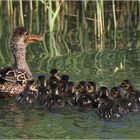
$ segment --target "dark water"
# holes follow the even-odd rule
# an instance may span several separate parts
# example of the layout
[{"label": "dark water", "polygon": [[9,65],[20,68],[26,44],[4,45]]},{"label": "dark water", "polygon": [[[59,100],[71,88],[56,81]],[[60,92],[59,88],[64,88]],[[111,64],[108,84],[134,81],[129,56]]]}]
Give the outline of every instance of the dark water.
[{"label": "dark water", "polygon": [[[44,74],[48,77],[50,68],[57,68],[60,74],[69,74],[71,80],[77,83],[78,81],[83,80],[87,81],[92,80],[96,81],[99,86],[104,85],[111,87],[115,85],[120,84],[123,79],[130,79],[134,84],[135,88],[140,89],[140,53],[139,30],[125,28],[118,30],[116,37],[106,38],[104,44],[105,48],[102,52],[98,52],[95,48],[96,47],[90,31],[92,27],[85,31],[84,32],[83,37],[80,28],[76,33],[75,31],[67,32],[65,36],[61,33],[54,32],[54,35],[50,35],[47,30],[42,33],[43,24],[39,22],[39,29],[35,20],[37,16],[33,16],[32,23],[32,31],[34,33],[43,34],[45,38],[42,42],[30,45],[27,50],[27,61],[35,78],[40,74]],[[110,120],[103,120],[97,116],[95,110],[82,111],[72,108],[66,108],[55,110],[48,112],[38,106],[23,107],[18,105],[12,100],[4,100],[0,99],[0,138],[45,138],[51,139],[55,138],[64,139],[97,139],[108,138],[125,139],[140,138],[139,128],[140,130],[140,112],[130,113],[126,115],[122,118]],[[8,16],[4,10],[0,15],[0,29],[1,27],[0,36],[0,66],[4,66],[11,65],[13,62],[9,47],[9,34],[12,29],[12,25]],[[25,14],[25,25],[28,29],[29,20],[29,16]],[[16,25],[20,25],[18,21]],[[55,46],[51,41],[55,42]]]}]

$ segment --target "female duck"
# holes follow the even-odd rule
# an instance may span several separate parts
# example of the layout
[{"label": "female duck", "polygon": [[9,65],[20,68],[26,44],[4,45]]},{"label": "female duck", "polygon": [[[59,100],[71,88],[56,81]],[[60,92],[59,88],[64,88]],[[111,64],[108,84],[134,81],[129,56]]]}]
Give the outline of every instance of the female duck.
[{"label": "female duck", "polygon": [[26,49],[27,45],[35,41],[41,41],[42,39],[42,37],[35,35],[30,35],[26,30],[24,27],[18,27],[14,29],[11,36],[10,45],[14,59],[14,65],[13,67],[3,68],[0,71],[0,97],[9,97],[17,95],[24,90],[27,82],[28,81],[32,79],[32,74],[26,62]]}]

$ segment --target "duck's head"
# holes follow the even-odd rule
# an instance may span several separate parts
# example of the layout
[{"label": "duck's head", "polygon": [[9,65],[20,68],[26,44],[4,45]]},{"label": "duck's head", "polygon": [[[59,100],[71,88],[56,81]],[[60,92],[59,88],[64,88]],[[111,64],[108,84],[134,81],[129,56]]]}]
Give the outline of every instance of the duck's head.
[{"label": "duck's head", "polygon": [[131,80],[125,80],[121,83],[121,87],[126,90],[132,90],[133,88],[133,86],[131,82],[129,81]]},{"label": "duck's head", "polygon": [[120,92],[120,87],[115,86],[115,87],[112,88],[110,92],[111,96],[114,98],[122,97],[121,96],[121,92],[120,94],[121,90]]},{"label": "duck's head", "polygon": [[108,87],[104,86],[101,86],[99,90],[99,94],[100,98],[107,98],[109,95],[109,91]]},{"label": "duck's head", "polygon": [[31,80],[27,82],[26,89],[30,91],[38,91],[39,86],[38,83],[37,83],[33,80]]},{"label": "duck's head", "polygon": [[37,35],[32,35],[23,27],[18,27],[14,29],[11,35],[11,37],[10,44],[12,49],[19,49],[17,48],[21,49],[19,48],[23,49],[21,48],[26,48],[28,44],[29,44],[36,41],[41,41],[43,38],[41,36]]},{"label": "duck's head", "polygon": [[97,86],[95,82],[93,81],[89,81],[87,84],[87,89],[88,93],[93,93],[97,91]]},{"label": "duck's head", "polygon": [[61,77],[61,81],[66,82],[70,81],[69,80],[69,76],[67,75],[62,75]]},{"label": "duck's head", "polygon": [[54,68],[55,69],[51,69],[50,72],[51,75],[53,79],[54,78],[58,80],[60,80],[60,78],[58,74],[58,70]]},{"label": "duck's head", "polygon": [[38,78],[37,82],[41,87],[45,87],[47,83],[46,84],[46,79],[44,75],[39,75]]},{"label": "duck's head", "polygon": [[50,72],[51,75],[54,75],[58,73],[58,70],[54,68],[55,69],[51,69]]},{"label": "duck's head", "polygon": [[75,88],[79,91],[78,92],[82,93],[86,93],[87,83],[85,81],[81,81],[77,84],[79,85]]},{"label": "duck's head", "polygon": [[74,93],[75,91],[75,89],[74,82],[68,82],[67,85],[67,93]]}]

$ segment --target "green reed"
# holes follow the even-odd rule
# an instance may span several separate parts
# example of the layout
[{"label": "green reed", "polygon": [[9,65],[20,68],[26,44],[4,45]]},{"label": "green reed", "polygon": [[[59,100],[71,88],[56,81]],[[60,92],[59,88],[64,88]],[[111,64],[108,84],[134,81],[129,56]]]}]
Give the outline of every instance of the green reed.
[{"label": "green reed", "polygon": [[54,28],[54,26],[56,18],[57,17],[62,3],[61,3],[57,5],[57,9],[54,11],[53,12],[52,5],[52,0],[48,0],[49,4],[48,9],[48,13],[49,27],[49,31],[52,32],[53,32]]},{"label": "green reed", "polygon": [[[70,31],[72,32],[76,32],[76,37],[78,41],[78,45],[80,46],[80,50],[84,52],[88,49],[88,35],[90,29],[90,36],[94,36],[91,38],[94,39],[93,43],[95,44],[92,49],[97,48],[95,49],[101,51],[104,49],[105,35],[107,34],[114,42],[114,48],[118,47],[116,41],[117,37],[118,29],[122,29],[126,27],[128,29],[126,34],[130,34],[129,28],[133,27],[139,31],[140,29],[140,23],[138,22],[140,18],[140,0],[136,1],[114,1],[116,0],[108,1],[99,0],[93,1],[86,0],[84,1],[73,1],[55,0],[57,1],[51,0],[34,0],[36,1],[31,0],[24,2],[22,0],[16,1],[9,0],[5,1],[0,0],[0,7],[3,8],[2,5],[5,3],[8,16],[9,22],[7,22],[13,26],[20,25],[24,26],[24,22],[26,25],[28,20],[29,24],[29,30],[32,31],[32,27],[38,34],[40,32],[44,34],[44,37],[46,32],[49,32],[50,35],[48,40],[50,45],[51,45],[49,49],[43,44],[46,54],[50,54],[52,57],[57,56],[61,54],[62,49],[60,45],[57,41],[57,34],[63,33],[63,39],[68,35]],[[71,52],[69,45],[66,44],[66,41],[64,41],[64,47],[66,52],[69,53]],[[24,13],[27,5],[29,9],[27,14]],[[39,30],[43,25],[43,29]],[[70,39],[73,41],[73,38]],[[35,24],[36,28],[34,28]]]},{"label": "green reed", "polygon": [[115,30],[117,28],[116,19],[115,8],[115,4],[114,0],[112,0],[112,5],[113,13],[114,25]]},{"label": "green reed", "polygon": [[2,0],[0,0],[0,10],[2,7]]},{"label": "green reed", "polygon": [[19,0],[19,4],[20,12],[20,21],[19,21],[22,26],[24,26],[24,20],[23,9],[22,0]]},{"label": "green reed", "polygon": [[32,1],[33,0],[29,0],[30,2],[30,11],[34,10],[33,9],[33,5],[31,4],[33,4]]},{"label": "green reed", "polygon": [[105,29],[104,24],[104,4],[102,0],[96,0],[96,8],[97,16],[96,14],[97,18],[96,17],[97,21],[97,25],[96,23],[97,29],[97,40],[101,41],[100,42],[99,44],[96,44],[97,49],[100,51],[102,51],[104,47],[104,33]]}]

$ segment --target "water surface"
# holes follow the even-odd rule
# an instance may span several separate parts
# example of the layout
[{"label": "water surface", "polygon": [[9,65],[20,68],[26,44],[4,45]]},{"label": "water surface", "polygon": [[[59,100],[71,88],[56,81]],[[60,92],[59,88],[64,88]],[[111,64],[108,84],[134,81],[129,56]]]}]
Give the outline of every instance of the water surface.
[{"label": "water surface", "polygon": [[[114,32],[112,29],[106,37],[103,44],[98,41],[98,46],[104,45],[103,51],[99,52],[96,48],[96,41],[92,35],[93,33],[92,29],[94,25],[90,24],[88,30],[85,30],[80,27],[75,31],[75,20],[69,19],[69,28],[65,35],[61,32],[54,32],[54,35],[50,34],[48,30],[44,30],[43,14],[39,13],[34,9],[32,14],[34,15],[31,20],[26,6],[24,15],[25,27],[34,33],[43,34],[45,38],[42,42],[32,44],[27,49],[27,61],[35,79],[36,79],[38,75],[44,74],[48,79],[50,69],[57,68],[60,74],[67,74],[70,76],[70,80],[76,82],[83,80],[87,81],[92,80],[97,82],[98,86],[105,85],[110,87],[120,84],[125,79],[129,79],[134,83],[134,87],[140,90],[140,53],[139,31],[135,28],[121,28],[117,30],[116,36],[110,36]],[[105,120],[97,116],[95,110],[80,111],[75,108],[66,108],[47,111],[38,106],[21,106],[15,103],[14,99],[8,100],[4,100],[0,99],[0,138],[36,138],[51,139],[55,138],[64,139],[97,139],[108,138],[125,139],[140,138],[139,130],[140,128],[140,112],[130,113],[119,119]],[[13,27],[13,23],[9,16],[6,15],[6,10],[2,10],[0,17],[1,22],[0,25],[1,30],[0,33],[0,66],[12,65],[13,61],[9,46],[9,34]],[[20,25],[17,13],[16,25]],[[7,5],[3,4],[3,9],[5,9]],[[55,41],[55,45],[51,43]],[[31,23],[31,28],[28,27]],[[39,21],[37,14],[39,14]]]}]

